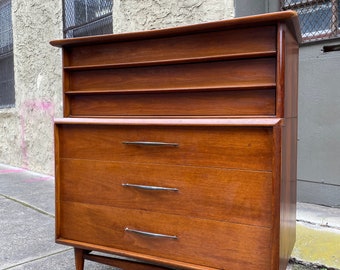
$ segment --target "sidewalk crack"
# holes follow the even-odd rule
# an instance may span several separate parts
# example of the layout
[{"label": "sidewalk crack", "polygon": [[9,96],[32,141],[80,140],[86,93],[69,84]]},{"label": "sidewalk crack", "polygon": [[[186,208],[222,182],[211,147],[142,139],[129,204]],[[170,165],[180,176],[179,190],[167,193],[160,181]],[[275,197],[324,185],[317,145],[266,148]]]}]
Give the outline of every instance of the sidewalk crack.
[{"label": "sidewalk crack", "polygon": [[38,261],[49,257],[57,255],[63,253],[67,252],[73,249],[74,248],[66,248],[66,249],[59,251],[46,255],[30,260],[19,263],[15,265],[13,265],[2,269],[5,270],[10,269],[20,266],[30,263]]},{"label": "sidewalk crack", "polygon": [[43,210],[39,208],[29,204],[25,202],[14,198],[3,194],[0,194],[0,196],[1,196],[7,199],[20,204],[31,209],[36,211],[40,213],[50,217],[55,218],[55,216],[54,215]]}]

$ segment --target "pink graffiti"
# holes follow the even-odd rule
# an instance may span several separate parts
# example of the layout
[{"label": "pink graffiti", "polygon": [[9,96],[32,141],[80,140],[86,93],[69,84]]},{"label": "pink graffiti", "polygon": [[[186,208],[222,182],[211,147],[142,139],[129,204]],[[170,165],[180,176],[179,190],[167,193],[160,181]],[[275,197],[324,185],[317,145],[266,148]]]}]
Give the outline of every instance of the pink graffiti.
[{"label": "pink graffiti", "polygon": [[0,174],[6,174],[20,172],[24,171],[24,169],[2,169],[4,170],[0,170]]},{"label": "pink graffiti", "polygon": [[39,101],[29,100],[24,102],[24,107],[27,109],[39,110],[43,111],[47,111],[52,110],[53,112],[54,107],[53,103],[49,101]]},{"label": "pink graffiti", "polygon": [[20,119],[21,131],[21,143],[22,157],[23,167],[27,169],[28,167],[28,160],[27,145],[25,139],[25,121],[23,117],[21,115]]},{"label": "pink graffiti", "polygon": [[45,101],[29,100],[24,102],[22,107],[21,110],[20,116],[21,136],[21,141],[22,163],[22,167],[26,169],[28,169],[29,165],[28,154],[28,147],[26,139],[26,130],[25,132],[26,126],[27,116],[30,112],[35,111],[39,111],[45,113],[49,116],[51,122],[53,122],[54,112],[54,104],[49,101]]}]

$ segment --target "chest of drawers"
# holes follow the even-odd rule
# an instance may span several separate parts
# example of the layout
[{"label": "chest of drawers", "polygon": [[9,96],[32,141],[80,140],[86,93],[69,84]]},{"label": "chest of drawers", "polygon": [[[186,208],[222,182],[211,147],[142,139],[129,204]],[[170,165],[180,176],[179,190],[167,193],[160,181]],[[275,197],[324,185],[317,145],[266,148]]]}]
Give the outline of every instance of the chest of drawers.
[{"label": "chest of drawers", "polygon": [[[52,41],[51,45],[63,47],[63,78],[64,118],[55,120],[56,194],[56,242],[75,247],[76,269],[84,269],[84,258],[126,269],[253,269],[284,270],[295,242],[297,105],[298,30],[296,13],[282,12],[169,29]],[[114,255],[99,255],[93,251]]]}]

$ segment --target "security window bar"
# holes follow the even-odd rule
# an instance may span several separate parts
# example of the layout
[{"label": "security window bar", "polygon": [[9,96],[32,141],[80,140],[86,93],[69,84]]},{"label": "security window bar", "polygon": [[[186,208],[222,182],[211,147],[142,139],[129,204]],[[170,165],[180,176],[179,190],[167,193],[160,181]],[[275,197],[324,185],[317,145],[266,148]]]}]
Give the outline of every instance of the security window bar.
[{"label": "security window bar", "polygon": [[339,8],[340,4],[340,0],[281,0],[281,10],[287,10],[291,9],[296,11],[298,13],[302,36],[304,42],[314,41],[318,40],[327,39],[339,36],[340,32],[339,30],[340,26],[339,21],[340,13]]},{"label": "security window bar", "polygon": [[63,3],[64,36],[66,38],[96,35],[109,34],[113,32],[112,20],[112,16],[113,0],[64,0]]},{"label": "security window bar", "polygon": [[15,103],[14,78],[13,48],[13,36],[11,14],[11,0],[0,0],[0,108],[13,107]]}]

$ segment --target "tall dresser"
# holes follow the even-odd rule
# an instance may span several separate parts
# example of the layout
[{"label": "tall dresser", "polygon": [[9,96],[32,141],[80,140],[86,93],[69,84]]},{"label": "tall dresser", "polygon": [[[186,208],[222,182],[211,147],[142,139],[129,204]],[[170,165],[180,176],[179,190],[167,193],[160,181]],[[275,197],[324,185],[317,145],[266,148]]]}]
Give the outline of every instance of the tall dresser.
[{"label": "tall dresser", "polygon": [[224,269],[243,270],[285,270],[295,241],[297,108],[298,45],[300,38],[296,13],[288,11],[167,29],[51,41],[52,46],[63,47],[63,82],[64,118],[55,120],[56,220],[56,242],[75,247],[76,270],[84,269],[84,260],[96,261],[128,270],[151,269],[185,269],[208,270]]}]

